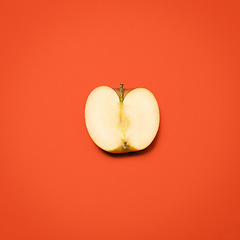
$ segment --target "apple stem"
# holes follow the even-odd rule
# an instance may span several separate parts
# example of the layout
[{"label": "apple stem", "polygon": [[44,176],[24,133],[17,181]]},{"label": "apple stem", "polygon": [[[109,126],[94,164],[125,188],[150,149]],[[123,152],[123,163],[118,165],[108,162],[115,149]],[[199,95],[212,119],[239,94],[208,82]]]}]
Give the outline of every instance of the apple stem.
[{"label": "apple stem", "polygon": [[120,83],[120,102],[123,102],[123,83]]}]

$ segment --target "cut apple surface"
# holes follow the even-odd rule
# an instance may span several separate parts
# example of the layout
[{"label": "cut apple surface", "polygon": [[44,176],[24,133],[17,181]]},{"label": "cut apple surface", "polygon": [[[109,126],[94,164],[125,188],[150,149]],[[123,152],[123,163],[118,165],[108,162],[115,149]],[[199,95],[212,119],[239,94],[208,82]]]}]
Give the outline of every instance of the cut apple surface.
[{"label": "cut apple surface", "polygon": [[88,132],[93,141],[103,150],[113,153],[122,153],[142,150],[151,144],[157,133],[160,121],[160,116],[157,102],[153,94],[148,90],[144,88],[137,88],[132,90],[128,89],[123,90],[123,84],[121,84],[119,89],[115,89],[105,86],[98,87],[93,90],[88,97],[85,109],[85,119]]}]

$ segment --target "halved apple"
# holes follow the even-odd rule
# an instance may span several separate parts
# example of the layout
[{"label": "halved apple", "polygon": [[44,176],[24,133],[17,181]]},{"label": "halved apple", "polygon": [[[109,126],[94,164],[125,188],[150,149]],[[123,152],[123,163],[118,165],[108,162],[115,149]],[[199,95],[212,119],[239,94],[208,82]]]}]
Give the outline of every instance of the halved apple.
[{"label": "halved apple", "polygon": [[123,153],[142,150],[149,146],[155,137],[159,128],[160,118],[159,110],[156,98],[154,96],[150,91],[144,88],[128,89],[123,89],[123,84],[120,84],[120,89],[115,89],[105,86],[98,87],[93,90],[88,97],[85,108],[85,120],[88,132],[95,144],[105,151],[113,153]]}]

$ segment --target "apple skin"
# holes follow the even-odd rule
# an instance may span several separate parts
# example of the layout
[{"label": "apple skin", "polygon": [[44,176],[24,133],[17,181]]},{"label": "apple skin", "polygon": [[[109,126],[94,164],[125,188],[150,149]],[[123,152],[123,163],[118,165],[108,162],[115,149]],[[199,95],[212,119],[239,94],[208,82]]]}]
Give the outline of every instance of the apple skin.
[{"label": "apple skin", "polygon": [[141,151],[142,150],[138,150],[132,147],[133,146],[128,146],[125,150],[122,146],[119,146],[119,147],[113,150],[109,151],[106,151],[113,154],[119,154],[133,152]]},{"label": "apple skin", "polygon": [[[132,89],[123,89],[123,101],[124,99],[127,95],[129,93],[133,90],[135,89],[131,88]],[[119,97],[120,98],[121,93],[120,92],[120,88],[113,88],[113,89],[117,94]]]}]

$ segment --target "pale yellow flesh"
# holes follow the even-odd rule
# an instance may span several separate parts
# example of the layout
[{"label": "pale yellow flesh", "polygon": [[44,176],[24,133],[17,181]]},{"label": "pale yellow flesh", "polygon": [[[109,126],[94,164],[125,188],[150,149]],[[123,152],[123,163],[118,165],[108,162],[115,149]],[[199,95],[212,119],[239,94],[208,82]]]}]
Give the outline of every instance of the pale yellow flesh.
[{"label": "pale yellow flesh", "polygon": [[142,88],[137,88],[128,93],[121,104],[120,100],[114,89],[104,86],[96,88],[92,91],[87,100],[85,111],[85,118],[88,131],[93,141],[101,148],[110,152],[124,152],[141,150],[147,147],[153,140],[158,130],[160,118],[157,102],[153,94],[149,90]]}]

